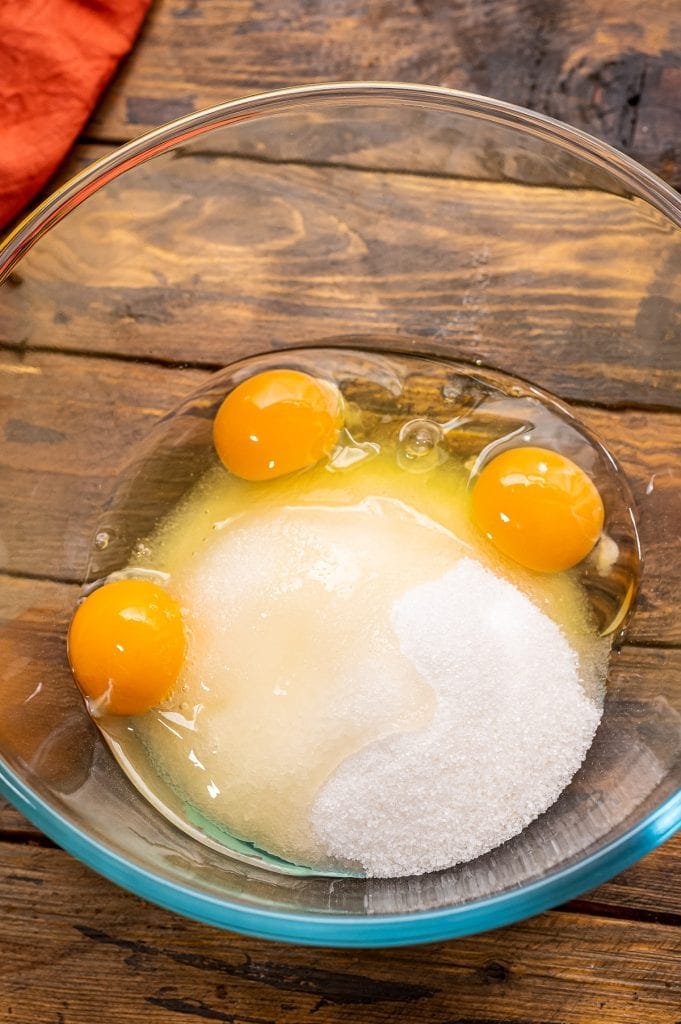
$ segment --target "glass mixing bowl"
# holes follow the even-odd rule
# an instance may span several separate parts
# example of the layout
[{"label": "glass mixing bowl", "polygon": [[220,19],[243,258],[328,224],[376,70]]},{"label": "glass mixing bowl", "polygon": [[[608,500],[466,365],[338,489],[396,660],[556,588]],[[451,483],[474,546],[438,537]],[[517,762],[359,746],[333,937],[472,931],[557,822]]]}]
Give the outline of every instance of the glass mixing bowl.
[{"label": "glass mixing bowl", "polygon": [[[14,231],[0,250],[4,446],[0,454],[0,642],[4,710],[0,727],[0,788],[11,801],[53,839],[104,875],[152,901],[218,926],[312,945],[385,946],[454,937],[508,923],[575,896],[624,868],[672,834],[681,825],[681,627],[678,619],[680,471],[681,199],[665,184],[624,156],[574,129],[508,104],[442,89],[403,85],[359,84],[294,89],[231,102],[175,121],[97,160],[55,193]],[[64,637],[98,523],[115,484],[128,473],[151,426],[219,368],[252,354],[351,341],[360,336],[376,349],[444,356],[523,377],[563,398],[621,461],[637,501],[645,570],[640,595],[623,643],[613,656],[603,722],[586,762],[560,800],[521,835],[478,860],[433,875],[387,880],[290,876],[199,844],[161,817],[127,781],[90,721],[67,669]]]}]

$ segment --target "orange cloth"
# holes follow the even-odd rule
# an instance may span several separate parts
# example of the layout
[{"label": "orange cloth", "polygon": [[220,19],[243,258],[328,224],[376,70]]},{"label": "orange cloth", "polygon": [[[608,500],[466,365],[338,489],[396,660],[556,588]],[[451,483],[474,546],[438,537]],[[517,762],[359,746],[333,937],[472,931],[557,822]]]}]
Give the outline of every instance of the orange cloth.
[{"label": "orange cloth", "polygon": [[12,219],[40,189],[54,172],[84,125],[96,101],[122,58],[131,46],[152,0],[0,0],[0,228]]}]

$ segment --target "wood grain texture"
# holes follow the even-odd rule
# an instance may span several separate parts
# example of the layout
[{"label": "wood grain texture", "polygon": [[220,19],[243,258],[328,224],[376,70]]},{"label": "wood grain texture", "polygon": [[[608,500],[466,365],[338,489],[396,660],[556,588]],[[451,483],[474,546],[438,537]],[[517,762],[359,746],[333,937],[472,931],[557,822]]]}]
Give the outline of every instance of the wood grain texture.
[{"label": "wood grain texture", "polygon": [[173,916],[111,886],[60,851],[1,844],[0,871],[4,952],[0,973],[0,1019],[5,1024],[29,1021],[91,1024],[95,1020],[170,1022],[222,1021],[233,1024],[298,1024],[309,1017],[322,1024],[370,1024],[398,1020],[417,1020],[427,1024],[638,1024],[677,1024],[681,1002],[681,928],[590,917],[565,912],[547,914],[512,927],[463,940],[412,949],[380,951],[308,950],[229,935]]},{"label": "wood grain texture", "polygon": [[[579,899],[571,902],[568,908],[589,914],[609,915],[632,920],[648,920],[681,926],[681,834],[677,834],[633,866]],[[0,796],[0,841],[27,842],[47,846],[52,842],[8,801]],[[0,882],[0,908],[13,897],[6,878]]]},{"label": "wood grain texture", "polygon": [[[47,356],[17,359],[15,354],[4,353],[0,358],[0,417],[2,421],[0,455],[0,514],[7,525],[3,533],[1,560],[16,573],[82,580],[95,525],[116,476],[129,460],[131,446],[141,439],[164,412],[173,407],[207,375],[193,371],[174,372],[152,367],[137,367],[113,360],[86,360]],[[31,549],[36,557],[24,557]]]},{"label": "wood grain texture", "polygon": [[336,167],[309,167],[194,155],[160,157],[114,182],[75,211],[31,251],[0,297],[0,342],[19,351],[29,347],[141,357],[214,366],[254,352],[351,335],[387,335],[395,345],[441,353],[515,373],[569,400],[675,409],[681,406],[680,317],[675,288],[681,268],[681,242],[661,217],[642,205],[605,193],[368,172]]},{"label": "wood grain texture", "polygon": [[677,834],[670,840],[627,870],[569,905],[586,913],[606,915],[620,915],[625,918],[664,922],[681,927],[681,834]]},{"label": "wood grain texture", "polygon": [[5,840],[9,837],[17,841],[28,840],[38,840],[44,835],[11,804],[4,798],[0,796],[0,834]]},{"label": "wood grain texture", "polygon": [[[429,337],[443,325],[445,345],[456,339],[462,355],[525,374],[566,397],[605,406],[581,414],[612,443],[630,475],[646,524],[650,571],[635,626],[641,640],[652,639],[657,615],[668,639],[679,642],[674,546],[680,524],[679,481],[668,471],[667,454],[679,452],[679,324],[675,311],[681,260],[651,224],[649,247],[634,223],[610,218],[591,251],[605,269],[605,303],[574,274],[589,245],[576,252],[570,225],[602,222],[603,212],[539,189],[528,236],[533,255],[517,285],[527,299],[529,281],[538,281],[536,309],[516,310],[510,350],[500,297],[511,266],[469,233],[460,248],[446,226],[443,184],[435,229],[424,217],[424,182],[337,167],[333,176],[310,166],[291,173],[285,202],[271,201],[280,167],[206,156],[153,165],[157,181],[139,179],[126,195],[67,223],[38,249],[0,305],[0,509],[0,564],[28,574],[66,575],[82,563],[92,518],[129,445],[206,374],[83,356],[82,352],[219,366],[245,345],[260,349],[376,325],[376,296],[339,308],[339,295],[391,245],[395,268],[383,294],[397,297],[396,315],[378,328]],[[222,1021],[231,1024],[378,1024],[416,1020],[427,1024],[681,1024],[681,835],[564,911],[466,940],[403,951],[350,952],[310,951],[231,936],[175,917],[113,887],[55,848],[35,846],[40,834],[0,801],[0,1024],[67,1024]],[[676,0],[563,0],[414,0],[358,4],[353,0],[156,0],[138,44],[95,113],[87,132],[99,145],[80,145],[60,173],[65,177],[112,146],[172,117],[245,93],[324,80],[398,79],[470,89],[532,107],[591,131],[637,158],[677,186],[681,184],[681,8]],[[26,651],[39,636],[46,669],[63,652],[49,616],[66,622],[76,588],[30,578],[11,578],[0,583],[0,618],[19,614]],[[390,147],[362,152],[330,130],[325,136],[327,160],[396,169],[441,160],[442,149],[418,150],[398,131]],[[622,670],[634,690],[653,695],[660,661],[679,653],[629,647]],[[521,156],[482,148],[465,172],[483,178],[513,179]],[[340,201],[363,195],[361,215],[330,218],[323,204],[328,183]],[[571,315],[581,344],[590,336],[586,359],[576,360],[559,320]],[[196,245],[188,252],[161,219],[177,215]],[[215,214],[207,183],[221,172],[228,186]],[[510,203],[517,226],[527,229],[527,189]],[[481,223],[483,234],[507,211],[501,193]],[[382,233],[373,226],[384,199],[397,214]],[[458,209],[470,218],[480,194],[469,188]],[[300,263],[301,246],[312,238],[313,266]],[[407,243],[415,232],[421,255],[417,267]],[[264,201],[265,221],[252,217],[255,196]],[[246,155],[258,156],[242,134],[237,142]]]},{"label": "wood grain texture", "polygon": [[681,184],[681,112],[675,99],[681,87],[681,12],[675,0],[655,0],[643,6],[635,0],[566,0],[558,5],[528,0],[487,0],[478,4],[460,0],[410,0],[401,4],[389,0],[361,5],[349,0],[326,0],[312,5],[302,0],[284,0],[275,6],[254,0],[156,0],[138,44],[96,112],[88,130],[93,138],[121,141],[172,118],[233,97],[279,87],[326,81],[394,80],[448,86],[487,94],[544,112],[597,135],[634,156],[674,184]]},{"label": "wood grain texture", "polygon": [[[153,424],[209,376],[201,370],[182,370],[110,359],[75,358],[57,353],[0,353],[0,515],[5,522],[0,553],[0,570],[26,576],[46,576],[78,582],[84,577],[88,550],[117,473],[128,465],[134,445],[141,445]],[[681,643],[677,598],[681,577],[681,566],[675,552],[681,515],[681,415],[649,412],[580,409],[580,416],[604,441],[621,462],[630,481],[639,513],[646,568],[638,608],[629,632],[633,642]]]}]

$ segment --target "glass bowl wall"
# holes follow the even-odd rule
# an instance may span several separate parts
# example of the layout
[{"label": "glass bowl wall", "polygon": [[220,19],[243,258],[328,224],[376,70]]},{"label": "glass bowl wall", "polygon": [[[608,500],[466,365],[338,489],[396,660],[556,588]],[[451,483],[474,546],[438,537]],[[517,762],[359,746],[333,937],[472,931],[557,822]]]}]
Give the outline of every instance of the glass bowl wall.
[{"label": "glass bowl wall", "polygon": [[[494,100],[437,89],[397,85],[336,85],[287,91],[241,100],[189,116],[105,156],[49,198],[0,248],[1,368],[3,445],[0,455],[0,646],[5,709],[0,726],[0,785],[4,793],[54,839],[105,875],[154,901],[223,927],[294,941],[336,945],[392,945],[466,934],[526,916],[596,885],[659,843],[681,824],[681,630],[675,604],[680,574],[681,392],[681,200],[660,181],[616,151],[565,126]],[[422,878],[386,880],[295,878],[242,863],[191,841],[149,807],[119,771],[84,711],[65,661],[65,633],[102,508],[154,423],[217,370],[250,354],[323,344],[355,344],[359,335],[374,348],[439,355],[523,377],[563,398],[623,463],[638,504],[645,568],[640,598],[621,650],[613,657],[604,721],[586,764],[559,802],[518,838],[475,862]]]}]

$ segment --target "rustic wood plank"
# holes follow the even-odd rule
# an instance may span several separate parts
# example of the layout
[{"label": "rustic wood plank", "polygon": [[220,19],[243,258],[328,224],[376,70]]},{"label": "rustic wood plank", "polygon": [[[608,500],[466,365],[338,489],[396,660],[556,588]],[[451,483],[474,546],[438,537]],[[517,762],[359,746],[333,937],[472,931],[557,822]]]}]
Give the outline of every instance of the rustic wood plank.
[{"label": "rustic wood plank", "polygon": [[[642,413],[620,413],[581,409],[577,412],[605,443],[620,462],[631,485],[637,511],[644,562],[643,579],[631,625],[631,639],[635,642],[649,642],[657,639],[676,644],[681,640],[681,634],[672,623],[674,612],[666,613],[676,601],[676,570],[672,567],[678,563],[677,539],[681,522],[681,491],[676,494],[676,486],[681,483],[678,467],[674,469],[675,436],[680,424],[676,416],[653,416],[645,423]],[[655,424],[660,433],[654,438]]]},{"label": "rustic wood plank", "polygon": [[[13,528],[3,532],[1,561],[14,572],[83,580],[88,550],[94,538],[95,526],[117,473],[123,470],[129,461],[131,446],[143,438],[153,424],[207,376],[198,370],[172,371],[114,361],[38,355],[23,359],[4,352],[0,358],[0,432],[3,442],[0,452],[0,517]],[[33,558],[24,557],[32,550]]]},{"label": "rustic wood plank", "polygon": [[124,140],[169,119],[233,97],[278,87],[326,81],[397,80],[448,86],[491,95],[539,110],[592,132],[628,152],[676,184],[681,183],[681,114],[674,100],[681,78],[681,13],[675,0],[653,0],[643,8],[636,0],[569,0],[559,5],[529,4],[521,0],[491,0],[473,5],[462,0],[415,0],[402,4],[373,4],[360,8],[350,0],[334,0],[312,6],[299,0],[285,0],[274,7],[255,0],[156,0],[138,44],[96,112],[87,132],[96,138]]},{"label": "rustic wood plank", "polygon": [[[613,913],[635,921],[639,916],[681,923],[681,834],[677,834],[632,867],[573,903],[581,912],[602,915]],[[48,843],[47,837],[6,800],[0,796],[0,840]],[[0,905],[2,897],[0,886]]]},{"label": "rustic wood plank", "polygon": [[360,951],[311,950],[235,936],[175,917],[111,886],[60,851],[2,844],[0,862],[3,956],[0,968],[0,1002],[8,1020],[86,1024],[102,1019],[189,1022],[199,1019],[244,1024],[297,1024],[311,1013],[320,1024],[369,1024],[404,1018],[431,1024],[522,1024],[676,1024],[681,998],[681,928],[595,917],[553,912],[511,927],[459,941],[409,949]]},{"label": "rustic wood plank", "polygon": [[[5,524],[0,552],[0,570],[22,575],[54,577],[78,582],[84,577],[88,550],[117,473],[126,468],[135,445],[143,442],[153,424],[209,376],[203,371],[174,369],[109,359],[75,358],[57,353],[27,353],[22,357],[7,351],[0,354],[0,516]],[[639,513],[646,568],[641,593],[629,634],[633,642],[681,643],[677,598],[681,577],[681,567],[676,549],[681,511],[681,417],[675,414],[628,411],[581,409],[580,414],[620,460],[631,483]]]},{"label": "rustic wood plank", "polygon": [[113,182],[74,211],[29,253],[8,286],[0,290],[0,342],[13,348],[42,347],[218,366],[249,353],[347,335],[388,335],[395,346],[447,354],[523,376],[569,400],[675,408],[681,405],[676,279],[681,269],[681,239],[657,214],[618,196],[580,190],[565,190],[325,167],[303,167],[197,155],[160,157]]},{"label": "rustic wood plank", "polygon": [[587,912],[598,913],[619,911],[635,920],[638,914],[649,919],[656,915],[681,926],[681,833],[677,833],[674,837],[630,868],[578,900],[578,906]]},{"label": "rustic wood plank", "polygon": [[4,838],[10,836],[17,839],[30,840],[36,840],[41,838],[43,834],[4,798],[0,796],[0,835]]}]

